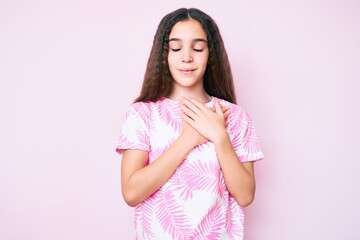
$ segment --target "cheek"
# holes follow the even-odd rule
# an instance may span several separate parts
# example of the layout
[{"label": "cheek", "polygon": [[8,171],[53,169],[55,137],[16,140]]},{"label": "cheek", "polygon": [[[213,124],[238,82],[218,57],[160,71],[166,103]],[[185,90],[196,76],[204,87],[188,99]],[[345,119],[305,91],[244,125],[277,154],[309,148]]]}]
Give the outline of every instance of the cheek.
[{"label": "cheek", "polygon": [[170,72],[170,74],[174,74],[173,73],[175,66],[173,58],[169,57],[168,56],[167,62],[168,60],[168,68]]},{"label": "cheek", "polygon": [[208,62],[209,56],[209,52],[208,52],[204,53],[204,54],[201,59],[202,63],[203,63],[207,64]]},{"label": "cheek", "polygon": [[207,56],[201,59],[201,65],[205,67],[206,68],[208,61],[208,56]]},{"label": "cheek", "polygon": [[170,52],[168,55],[168,57],[167,59],[170,69],[173,65],[175,60],[174,57]]}]

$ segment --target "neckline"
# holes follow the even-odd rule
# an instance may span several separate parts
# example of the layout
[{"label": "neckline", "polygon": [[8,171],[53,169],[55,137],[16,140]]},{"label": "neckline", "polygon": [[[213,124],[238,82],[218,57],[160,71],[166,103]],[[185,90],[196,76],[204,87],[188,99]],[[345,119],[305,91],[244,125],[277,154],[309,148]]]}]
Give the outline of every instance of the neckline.
[{"label": "neckline", "polygon": [[[176,105],[180,104],[180,101],[174,100],[164,96],[163,98],[162,96],[162,99],[168,102],[175,104],[178,104]],[[215,98],[216,97],[210,96],[210,98],[211,98],[209,102],[204,103],[205,106],[210,107],[214,104]]]}]

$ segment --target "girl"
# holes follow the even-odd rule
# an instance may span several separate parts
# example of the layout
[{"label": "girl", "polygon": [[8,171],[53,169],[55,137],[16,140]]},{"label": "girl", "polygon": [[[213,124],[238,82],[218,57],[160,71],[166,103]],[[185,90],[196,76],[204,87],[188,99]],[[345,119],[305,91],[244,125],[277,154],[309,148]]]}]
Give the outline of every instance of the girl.
[{"label": "girl", "polygon": [[121,128],[117,151],[122,155],[121,174],[121,184],[123,197],[128,205],[135,207],[135,226],[137,239],[243,239],[243,228],[244,218],[242,209],[254,200],[255,184],[253,161],[262,159],[263,155],[250,117],[241,107],[236,104],[231,70],[227,55],[218,27],[212,18],[200,10],[182,8],[168,14],[161,20],[156,33],[148,62],[140,95],[126,112]]}]

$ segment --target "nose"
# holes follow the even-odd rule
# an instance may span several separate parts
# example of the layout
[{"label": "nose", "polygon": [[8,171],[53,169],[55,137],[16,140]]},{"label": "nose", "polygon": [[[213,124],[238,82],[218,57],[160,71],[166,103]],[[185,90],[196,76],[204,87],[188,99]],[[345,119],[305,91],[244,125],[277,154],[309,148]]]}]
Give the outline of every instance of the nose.
[{"label": "nose", "polygon": [[189,50],[185,51],[184,52],[184,53],[182,57],[182,62],[187,63],[189,63],[193,62],[194,59],[193,58],[191,54],[191,51]]}]

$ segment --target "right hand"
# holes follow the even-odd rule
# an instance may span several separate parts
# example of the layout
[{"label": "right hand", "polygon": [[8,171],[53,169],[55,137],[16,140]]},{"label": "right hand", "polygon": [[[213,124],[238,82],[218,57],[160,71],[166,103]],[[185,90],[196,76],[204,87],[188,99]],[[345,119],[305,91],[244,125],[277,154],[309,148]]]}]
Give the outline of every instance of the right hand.
[{"label": "right hand", "polygon": [[[205,143],[209,140],[202,135],[191,126],[183,120],[182,121],[182,129],[181,133],[184,134],[182,133],[188,134],[189,138],[189,141],[194,141],[194,147],[201,144]],[[229,108],[225,106],[221,106],[221,110],[222,110],[225,122],[225,126],[226,128],[229,123],[226,120],[230,113],[230,109]],[[216,111],[215,106],[209,109],[212,110],[214,112]]]},{"label": "right hand", "polygon": [[186,134],[188,137],[189,141],[193,141],[194,145],[194,147],[201,144],[206,143],[208,140],[197,131],[191,126],[183,120],[182,121],[182,134]]}]

